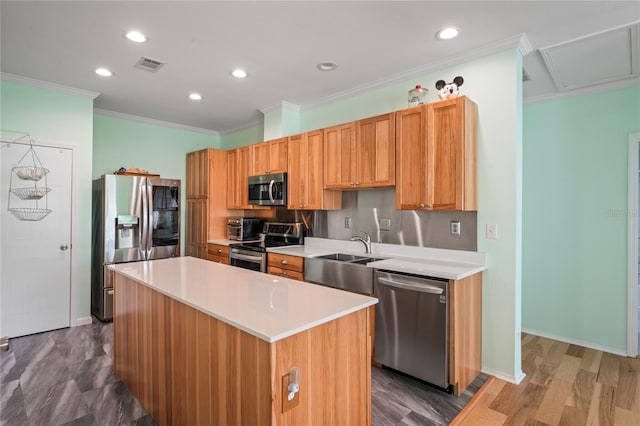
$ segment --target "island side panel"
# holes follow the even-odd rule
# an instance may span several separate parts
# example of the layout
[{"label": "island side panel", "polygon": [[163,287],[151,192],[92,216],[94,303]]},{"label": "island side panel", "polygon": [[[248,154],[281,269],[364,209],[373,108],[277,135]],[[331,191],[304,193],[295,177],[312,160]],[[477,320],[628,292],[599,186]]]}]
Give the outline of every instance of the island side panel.
[{"label": "island side panel", "polygon": [[247,425],[272,425],[271,404],[271,349],[268,343],[157,292],[118,273],[115,283],[114,330],[114,371],[159,425],[196,424]]},{"label": "island side panel", "polygon": [[168,307],[166,298],[160,294],[137,283],[121,275],[116,274],[114,281],[114,372],[131,391],[150,414],[160,424],[168,424],[171,417],[169,402],[169,363],[166,338],[168,318]]},{"label": "island side panel", "polygon": [[482,365],[482,273],[478,273],[461,280],[450,280],[450,363],[449,367],[450,375],[450,382],[454,387],[454,395],[459,396],[480,373]]},{"label": "island side panel", "polygon": [[[273,404],[274,422],[278,425],[370,425],[370,417],[371,403],[369,327],[369,309],[364,309],[310,329],[276,342],[274,346],[274,358],[275,364],[273,382],[275,386]],[[283,413],[282,408],[282,376],[286,375],[294,365],[300,368],[299,404]]]}]

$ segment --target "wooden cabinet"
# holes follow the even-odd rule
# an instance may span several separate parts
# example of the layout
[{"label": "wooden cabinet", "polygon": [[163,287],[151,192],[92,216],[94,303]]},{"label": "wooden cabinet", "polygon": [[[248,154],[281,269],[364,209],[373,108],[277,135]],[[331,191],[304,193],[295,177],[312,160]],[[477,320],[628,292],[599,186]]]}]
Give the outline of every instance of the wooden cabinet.
[{"label": "wooden cabinet", "polygon": [[290,278],[302,281],[304,280],[304,260],[302,257],[286,255],[274,253],[268,253],[268,273],[274,275]]},{"label": "wooden cabinet", "polygon": [[225,151],[214,149],[206,149],[189,153],[186,157],[186,184],[185,237],[185,255],[207,259],[207,240],[214,238],[226,238],[226,218],[228,214],[225,207],[226,201],[227,163],[227,155]]},{"label": "wooden cabinet", "polygon": [[359,189],[392,186],[395,184],[395,113],[390,113],[324,129],[325,189]]},{"label": "wooden cabinet", "polygon": [[250,209],[254,206],[248,205],[248,177],[252,171],[253,151],[251,145],[233,150],[227,152],[228,166],[227,205],[227,209]]},{"label": "wooden cabinet", "polygon": [[287,138],[281,138],[279,139],[260,143],[252,145],[253,153],[253,165],[251,173],[253,175],[258,175],[272,173],[287,172],[287,148],[288,142]]},{"label": "wooden cabinet", "polygon": [[465,97],[459,97],[454,99],[442,101],[396,112],[396,153],[397,157],[396,210],[477,210],[477,105]]},{"label": "wooden cabinet", "polygon": [[229,247],[224,245],[208,243],[207,248],[207,259],[216,263],[229,264]]},{"label": "wooden cabinet", "polygon": [[453,391],[456,396],[460,395],[479,374],[482,366],[482,273],[478,273],[460,280],[449,280],[449,304],[450,308],[449,317],[449,328],[450,332],[449,339],[449,381],[453,386]]},{"label": "wooden cabinet", "polygon": [[338,191],[324,190],[323,143],[323,130],[318,130],[288,137],[288,208],[300,210],[318,210],[341,209],[341,193]]}]

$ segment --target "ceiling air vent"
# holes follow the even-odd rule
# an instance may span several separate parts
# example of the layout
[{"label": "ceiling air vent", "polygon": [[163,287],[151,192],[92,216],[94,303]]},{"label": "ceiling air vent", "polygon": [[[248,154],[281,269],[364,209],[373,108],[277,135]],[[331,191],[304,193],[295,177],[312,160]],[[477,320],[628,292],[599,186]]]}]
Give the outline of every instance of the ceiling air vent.
[{"label": "ceiling air vent", "polygon": [[134,67],[151,72],[155,72],[163,66],[165,62],[155,59],[147,57],[141,57],[138,61],[134,66]]}]

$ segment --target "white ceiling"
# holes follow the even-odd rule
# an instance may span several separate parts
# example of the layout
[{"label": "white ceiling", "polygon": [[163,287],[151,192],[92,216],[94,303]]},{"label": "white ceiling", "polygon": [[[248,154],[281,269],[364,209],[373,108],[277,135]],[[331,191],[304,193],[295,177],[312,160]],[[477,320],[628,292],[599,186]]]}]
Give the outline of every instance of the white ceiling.
[{"label": "white ceiling", "polygon": [[[637,54],[637,23],[640,19],[640,1],[499,1],[440,2],[436,1],[275,2],[215,1],[60,2],[4,1],[0,2],[1,28],[1,70],[4,77],[19,76],[100,93],[93,104],[96,108],[221,132],[241,128],[261,120],[263,110],[285,101],[305,107],[331,98],[426,69],[442,63],[454,64],[526,35],[534,51],[524,58],[524,67],[531,80],[524,83],[524,100],[537,100],[601,84],[638,84]],[[167,62],[156,74],[133,67],[142,55]],[[438,29],[451,25],[461,28],[460,36],[447,42],[434,39]],[[150,40],[143,44],[130,43],[124,36],[129,29],[142,30]],[[339,68],[328,73],[316,69],[317,62],[335,60]],[[107,80],[92,72],[99,66],[106,66],[116,74]],[[229,72],[238,66],[247,70],[250,76],[243,80],[234,79]],[[186,96],[194,90],[205,96],[199,103],[188,100]],[[632,29],[608,31],[636,22]]]}]

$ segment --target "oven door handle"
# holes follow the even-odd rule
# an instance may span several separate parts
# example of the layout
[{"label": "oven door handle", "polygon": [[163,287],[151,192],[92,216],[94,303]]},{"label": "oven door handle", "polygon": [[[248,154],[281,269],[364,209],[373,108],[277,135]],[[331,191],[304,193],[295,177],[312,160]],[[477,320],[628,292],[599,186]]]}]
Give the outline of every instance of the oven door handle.
[{"label": "oven door handle", "polygon": [[236,259],[248,261],[253,262],[261,262],[262,260],[262,256],[253,256],[240,254],[236,253],[232,253],[230,256],[231,259]]},{"label": "oven door handle", "polygon": [[273,191],[275,182],[276,181],[272,179],[269,184],[269,190],[268,190],[270,202],[273,203],[275,203],[275,198],[274,200]]}]

